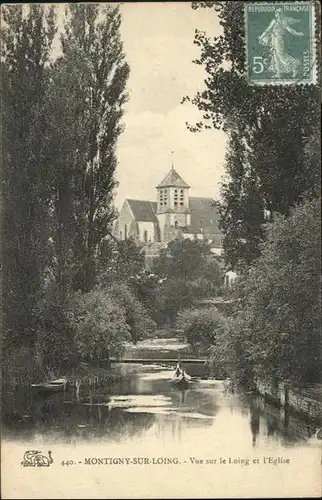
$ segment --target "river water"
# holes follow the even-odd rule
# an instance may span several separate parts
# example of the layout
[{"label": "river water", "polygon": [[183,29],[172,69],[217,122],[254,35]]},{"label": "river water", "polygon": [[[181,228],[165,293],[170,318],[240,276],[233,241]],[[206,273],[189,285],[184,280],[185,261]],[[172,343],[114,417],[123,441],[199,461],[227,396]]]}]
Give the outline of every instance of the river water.
[{"label": "river water", "polygon": [[[188,495],[193,496],[195,490],[203,496],[214,496],[214,490],[209,487],[212,476],[216,474],[216,483],[222,495],[228,486],[222,483],[222,467],[239,482],[254,468],[258,471],[264,466],[274,474],[278,470],[291,475],[304,468],[304,457],[314,464],[313,470],[307,471],[305,481],[315,481],[317,455],[321,443],[314,439],[315,427],[283,412],[268,404],[253,394],[240,392],[232,393],[226,390],[224,381],[198,379],[186,392],[181,392],[171,385],[172,368],[158,365],[120,364],[115,367],[117,375],[113,382],[95,388],[81,387],[78,395],[73,389],[46,397],[24,392],[9,413],[4,407],[3,438],[5,445],[20,455],[27,449],[51,450],[61,473],[67,474],[66,462],[70,461],[75,470],[102,470],[114,468],[116,472],[127,466],[136,468],[134,484],[138,481],[144,464],[150,466],[151,475],[157,470],[160,482],[164,470],[169,468],[168,474],[175,474],[182,467],[188,468],[181,471],[190,480],[195,474],[195,481],[191,483]],[[99,495],[95,489],[86,493],[87,482],[79,498],[91,498]],[[128,490],[118,482],[117,490],[112,496],[121,498]],[[38,497],[34,490],[16,498]],[[169,498],[179,492],[173,488],[174,482],[169,490]],[[141,486],[139,497],[157,497],[143,492]],[[45,498],[56,498],[50,489]],[[200,479],[202,483],[197,491],[196,481]],[[145,482],[150,473],[145,467]],[[78,493],[73,490],[73,497],[78,498]],[[17,467],[17,463],[11,463],[11,467]],[[275,476],[275,481],[284,476]],[[292,484],[298,484],[295,477]],[[233,486],[230,493],[235,495]]]}]

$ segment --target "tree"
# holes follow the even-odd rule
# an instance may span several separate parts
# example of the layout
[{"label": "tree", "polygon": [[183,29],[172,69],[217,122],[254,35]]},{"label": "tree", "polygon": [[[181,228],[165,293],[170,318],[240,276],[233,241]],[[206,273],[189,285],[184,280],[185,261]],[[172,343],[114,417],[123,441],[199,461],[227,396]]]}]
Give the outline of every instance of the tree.
[{"label": "tree", "polygon": [[34,356],[39,368],[46,371],[50,371],[55,374],[59,374],[61,370],[65,370],[75,366],[79,360],[75,340],[75,331],[71,319],[71,312],[70,304],[61,304],[57,296],[58,294],[48,292],[38,303],[36,307],[37,321],[37,333]]},{"label": "tree", "polygon": [[259,245],[263,241],[264,235],[263,225],[265,222],[265,204],[262,198],[258,182],[255,177],[249,175],[245,166],[246,162],[246,152],[238,133],[231,131],[229,142],[229,149],[226,155],[226,169],[228,176],[222,183],[221,188],[222,202],[216,203],[220,216],[219,224],[224,234],[223,244],[224,254],[226,260],[233,269],[241,265],[248,265],[260,255]]},{"label": "tree", "polygon": [[207,308],[187,309],[179,313],[177,320],[177,327],[183,330],[188,342],[194,346],[199,354],[200,350],[207,352],[210,346],[215,343],[215,339],[219,332],[225,328],[226,320],[224,316],[214,307]]},{"label": "tree", "polygon": [[230,378],[235,385],[240,385],[248,387],[253,387],[254,381],[254,365],[251,356],[251,343],[253,338],[249,318],[244,311],[238,311],[231,317],[226,317],[224,327],[219,329],[212,345],[209,349],[209,354],[208,361],[214,373],[220,372],[222,376]]},{"label": "tree", "polygon": [[135,283],[145,272],[145,263],[144,254],[141,248],[137,245],[133,239],[129,239],[111,242],[110,239],[102,241],[100,248],[100,265],[101,271],[100,280],[102,284],[109,285],[118,281],[126,283]]},{"label": "tree", "polygon": [[218,294],[221,288],[222,282],[222,270],[210,251],[209,245],[204,241],[195,240],[194,241],[188,240],[173,240],[154,263],[153,272],[160,278],[155,293],[155,318],[160,324],[168,321],[172,327],[178,312],[189,307],[201,298],[212,297]]},{"label": "tree", "polygon": [[155,303],[156,308],[155,315],[156,320],[161,324],[167,323],[170,327],[174,326],[177,315],[180,311],[191,306],[194,302],[196,298],[194,292],[194,288],[191,281],[180,278],[169,278],[162,282],[161,282],[157,289],[157,297]]},{"label": "tree", "polygon": [[132,341],[134,343],[145,338],[154,332],[155,326],[154,321],[149,316],[144,306],[135,296],[132,290],[124,283],[116,283],[107,288],[106,290],[109,295],[114,298],[115,302],[119,304],[120,308],[124,311],[126,322],[128,326]]},{"label": "tree", "polygon": [[[226,338],[220,339],[227,357],[227,362],[230,367],[235,364],[236,371],[245,372],[254,379],[287,380],[295,384],[318,381],[321,377],[322,345],[320,322],[320,215],[320,201],[311,200],[293,208],[289,216],[276,215],[274,222],[267,225],[267,238],[261,249],[261,255],[245,274],[239,280],[236,292],[236,315],[232,318]],[[238,354],[233,361],[230,352]]]},{"label": "tree", "polygon": [[50,190],[48,184],[49,171],[46,154],[46,139],[48,131],[48,116],[43,113],[49,84],[49,64],[51,47],[56,30],[54,8],[40,5],[8,5],[1,8],[3,18],[2,39],[2,135],[3,159],[2,182],[2,214],[1,235],[2,249],[3,323],[6,345],[27,345],[32,346],[35,340],[34,309],[42,282],[42,274],[47,264],[48,252]]},{"label": "tree", "polygon": [[115,300],[107,293],[100,289],[96,289],[90,292],[82,294],[78,293],[74,299],[72,304],[73,314],[72,324],[76,332],[75,339],[79,354],[84,358],[90,358],[95,360],[104,358],[108,360],[112,356],[118,356],[123,353],[124,343],[130,339],[129,328],[126,322],[125,312]]},{"label": "tree", "polygon": [[316,181],[319,177],[319,167],[317,162],[308,162],[305,153],[307,146],[319,125],[319,90],[317,86],[290,85],[286,86],[250,86],[245,78],[246,66],[244,43],[244,2],[233,1],[229,2],[193,2],[193,8],[208,8],[216,10],[223,33],[215,38],[197,30],[194,41],[201,49],[200,58],[195,62],[205,67],[207,74],[205,89],[197,93],[191,100],[202,112],[203,120],[189,128],[193,131],[199,131],[203,128],[221,128],[229,135],[230,143],[226,164],[228,177],[223,185],[221,202],[219,204],[227,261],[233,266],[240,262],[247,265],[259,255],[259,246],[263,236],[262,225],[265,213],[271,216],[274,212],[288,215],[290,208],[300,201],[303,195],[316,191]]},{"label": "tree", "polygon": [[160,276],[185,279],[197,277],[204,261],[205,255],[210,253],[210,247],[203,241],[196,240],[192,241],[188,239],[175,239],[168,244],[167,248],[161,251],[161,255],[156,261],[153,267],[153,271]]},{"label": "tree", "polygon": [[[133,239],[130,238],[125,240],[117,241],[104,240],[100,247],[100,258],[99,256],[100,268],[99,281],[102,287],[109,290],[113,289],[129,313],[129,324],[131,328],[132,335],[132,339],[135,343],[139,338],[145,337],[154,331],[155,325],[153,319],[157,319],[155,313],[158,290],[159,278],[156,274],[150,272],[145,269],[145,261],[144,254],[141,247],[137,245]],[[142,325],[138,324],[142,321]]]},{"label": "tree", "polygon": [[[114,190],[116,186],[115,171],[117,163],[115,150],[118,137],[122,131],[123,106],[127,98],[125,87],[129,72],[129,67],[125,61],[120,34],[121,17],[117,6],[81,5],[68,5],[65,20],[65,31],[61,37],[63,55],[57,61],[53,72],[51,100],[49,104],[49,111],[54,120],[51,138],[51,149],[57,153],[53,154],[52,166],[53,170],[54,240],[56,259],[56,276],[64,291],[67,286],[85,291],[90,290],[97,280],[97,265],[100,243],[111,234],[112,224],[116,215],[113,203]],[[65,283],[63,278],[69,275],[69,284]]]},{"label": "tree", "polygon": [[148,315],[153,321],[157,321],[158,299],[159,291],[160,293],[159,287],[162,280],[156,274],[152,273],[145,269],[142,271],[131,275],[128,281],[128,285],[137,299],[142,305],[146,311]]}]

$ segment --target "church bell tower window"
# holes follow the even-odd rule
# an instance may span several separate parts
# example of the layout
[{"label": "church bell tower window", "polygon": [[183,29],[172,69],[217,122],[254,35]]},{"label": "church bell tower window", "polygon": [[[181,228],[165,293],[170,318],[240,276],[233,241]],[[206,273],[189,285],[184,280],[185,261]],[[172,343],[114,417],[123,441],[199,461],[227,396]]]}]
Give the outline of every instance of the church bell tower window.
[{"label": "church bell tower window", "polygon": [[174,206],[177,207],[178,205],[178,191],[176,188],[174,191]]},{"label": "church bell tower window", "polygon": [[163,206],[164,204],[164,193],[165,191],[161,189],[160,192],[160,206]]},{"label": "church bell tower window", "polygon": [[184,204],[184,191],[182,188],[180,191],[180,206],[183,206]]},{"label": "church bell tower window", "polygon": [[167,190],[164,190],[163,199],[163,205],[166,206],[167,206]]}]

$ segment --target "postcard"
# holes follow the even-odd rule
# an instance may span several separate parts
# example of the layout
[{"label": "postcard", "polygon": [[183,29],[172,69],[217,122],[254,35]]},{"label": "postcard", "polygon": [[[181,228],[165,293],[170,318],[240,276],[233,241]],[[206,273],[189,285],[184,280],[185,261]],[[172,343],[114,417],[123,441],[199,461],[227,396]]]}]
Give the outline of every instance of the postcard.
[{"label": "postcard", "polygon": [[54,3],[4,4],[1,8],[2,103],[1,120],[3,160],[1,213],[2,351],[2,404],[1,493],[3,499],[91,499],[274,498],[321,497],[322,381],[322,353],[320,291],[320,84],[320,6],[312,0],[287,1]]}]

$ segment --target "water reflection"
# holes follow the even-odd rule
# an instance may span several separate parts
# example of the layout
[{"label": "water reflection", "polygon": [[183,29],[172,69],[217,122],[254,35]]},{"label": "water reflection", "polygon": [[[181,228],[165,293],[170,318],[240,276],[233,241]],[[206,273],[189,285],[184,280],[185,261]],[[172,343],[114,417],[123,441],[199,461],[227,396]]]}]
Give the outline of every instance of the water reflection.
[{"label": "water reflection", "polygon": [[3,418],[3,435],[11,439],[34,439],[37,434],[48,440],[70,443],[89,441],[123,442],[128,439],[134,441],[144,437],[158,442],[167,441],[174,443],[198,442],[199,436],[208,442],[210,446],[230,447],[236,438],[237,432],[240,445],[248,448],[266,446],[267,441],[279,446],[289,446],[309,439],[315,433],[315,428],[289,415],[281,414],[280,410],[267,404],[260,398],[252,394],[226,393],[223,382],[210,380],[202,380],[195,382],[189,390],[179,391],[170,384],[172,373],[169,369],[155,365],[146,366],[138,365],[119,365],[119,377],[103,387],[81,386],[65,393],[57,393],[47,397],[20,390],[5,403]]},{"label": "water reflection", "polygon": [[252,436],[252,445],[255,446],[256,444],[257,436],[259,435],[260,427],[260,413],[258,408],[253,404],[251,404],[250,409],[250,425]]}]

